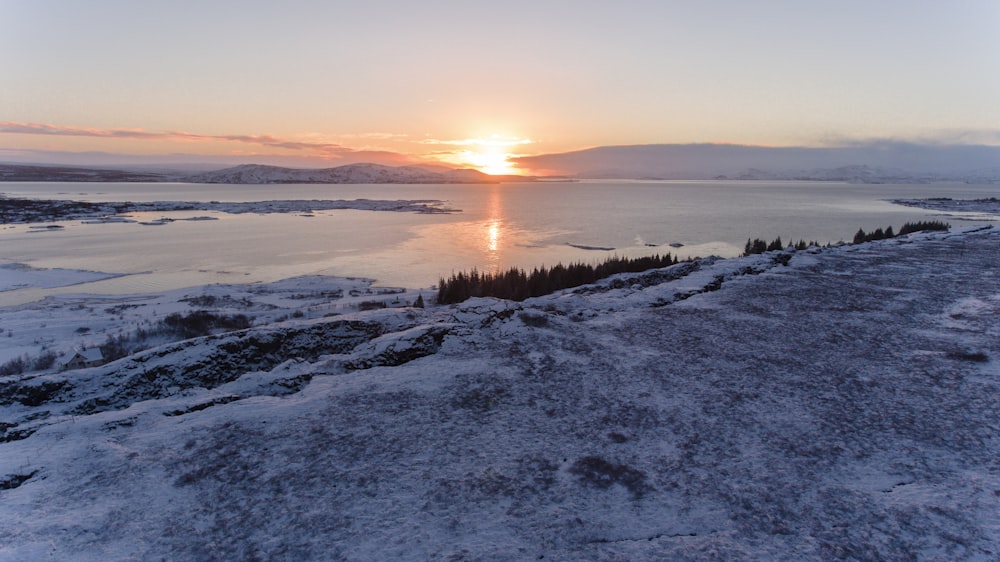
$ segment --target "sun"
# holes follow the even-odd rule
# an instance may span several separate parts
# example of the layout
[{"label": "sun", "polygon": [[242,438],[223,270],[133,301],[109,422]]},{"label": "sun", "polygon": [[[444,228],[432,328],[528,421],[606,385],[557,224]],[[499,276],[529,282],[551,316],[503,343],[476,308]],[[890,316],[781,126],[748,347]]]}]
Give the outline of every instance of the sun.
[{"label": "sun", "polygon": [[520,155],[512,151],[516,147],[534,143],[529,139],[498,134],[494,134],[484,138],[470,138],[459,141],[449,142],[464,148],[454,154],[448,159],[455,163],[473,168],[481,172],[492,175],[518,175],[522,172],[515,166],[511,159]]},{"label": "sun", "polygon": [[509,159],[513,154],[490,147],[492,149],[477,151],[467,151],[466,159],[473,167],[481,172],[492,175],[507,175],[516,173],[512,164]]}]

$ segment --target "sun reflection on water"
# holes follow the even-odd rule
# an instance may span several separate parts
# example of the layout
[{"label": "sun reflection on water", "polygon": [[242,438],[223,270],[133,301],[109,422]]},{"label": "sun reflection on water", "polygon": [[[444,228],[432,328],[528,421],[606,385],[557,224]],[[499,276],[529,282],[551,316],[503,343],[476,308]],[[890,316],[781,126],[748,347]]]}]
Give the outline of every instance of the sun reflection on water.
[{"label": "sun reflection on water", "polygon": [[487,219],[484,224],[486,229],[485,246],[488,261],[494,272],[499,271],[500,265],[500,254],[502,247],[502,236],[504,228],[503,217],[502,196],[500,192],[500,186],[495,185],[491,188],[487,208]]},{"label": "sun reflection on water", "polygon": [[493,220],[488,227],[488,240],[487,249],[491,252],[498,252],[500,232],[501,225],[499,220]]}]

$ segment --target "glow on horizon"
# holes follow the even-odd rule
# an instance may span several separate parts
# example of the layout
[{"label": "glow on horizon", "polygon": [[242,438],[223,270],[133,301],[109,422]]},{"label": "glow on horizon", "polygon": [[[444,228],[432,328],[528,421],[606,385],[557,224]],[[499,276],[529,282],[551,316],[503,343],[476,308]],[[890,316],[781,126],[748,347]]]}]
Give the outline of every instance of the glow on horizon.
[{"label": "glow on horizon", "polygon": [[[410,143],[409,154],[367,146],[362,148],[350,148],[322,135],[302,135],[287,138],[270,134],[210,134],[185,131],[154,131],[131,128],[102,129],[92,127],[60,126],[51,124],[10,122],[0,122],[0,135],[14,135],[34,137],[42,140],[59,139],[65,147],[86,138],[88,146],[125,146],[134,151],[139,143],[157,147],[183,145],[190,150],[198,145],[209,148],[208,154],[223,152],[231,156],[262,157],[274,157],[276,152],[298,154],[304,158],[333,165],[339,160],[354,162],[359,159],[376,160],[395,160],[390,164],[443,163],[451,166],[473,168],[488,174],[514,175],[523,174],[509,159],[523,155],[512,149],[535,144],[533,140],[509,135],[493,134],[483,138],[466,138],[455,140],[424,139],[413,143],[406,135],[385,133],[361,135],[347,135],[349,140],[375,142],[394,145],[395,149]],[[423,155],[418,149],[423,146],[446,147]],[[241,148],[249,145],[264,148],[265,152]]]},{"label": "glow on horizon", "polygon": [[458,147],[458,151],[441,153],[437,156],[441,161],[454,165],[473,168],[487,174],[496,175],[522,175],[528,172],[516,167],[509,159],[523,155],[512,151],[515,147],[531,145],[535,141],[525,138],[496,134],[492,134],[485,138],[468,138],[459,140],[445,141],[430,139],[424,140],[423,144],[438,145],[448,145]]}]

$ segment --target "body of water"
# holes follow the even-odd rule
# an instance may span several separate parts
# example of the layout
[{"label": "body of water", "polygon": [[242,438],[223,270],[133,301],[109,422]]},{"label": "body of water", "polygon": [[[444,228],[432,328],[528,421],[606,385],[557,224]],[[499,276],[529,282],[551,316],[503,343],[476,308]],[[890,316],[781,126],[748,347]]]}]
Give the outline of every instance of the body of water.
[{"label": "body of water", "polygon": [[[577,261],[597,262],[612,254],[634,256],[670,252],[678,256],[739,255],[748,237],[816,240],[821,243],[850,240],[858,228],[899,227],[905,222],[938,218],[933,212],[890,204],[888,199],[937,197],[976,198],[1000,196],[1000,186],[953,184],[905,185],[858,185],[826,182],[590,181],[569,183],[522,183],[487,185],[234,185],[111,183],[0,183],[0,192],[12,197],[113,201],[259,201],[275,199],[435,199],[462,211],[445,215],[348,210],[318,211],[311,218],[295,214],[232,214],[197,211],[133,215],[138,220],[213,215],[218,221],[177,221],[163,225],[59,223],[64,229],[43,231],[23,225],[0,225],[0,263],[22,263],[37,268],[67,268],[126,274],[113,279],[53,289],[20,289],[0,293],[0,305],[16,304],[59,293],[124,293],[149,292],[212,283],[250,283],[310,274],[373,278],[383,286],[427,287],[454,272],[475,268],[488,271],[514,266],[526,268]],[[964,224],[955,217],[944,217],[954,225]]]}]

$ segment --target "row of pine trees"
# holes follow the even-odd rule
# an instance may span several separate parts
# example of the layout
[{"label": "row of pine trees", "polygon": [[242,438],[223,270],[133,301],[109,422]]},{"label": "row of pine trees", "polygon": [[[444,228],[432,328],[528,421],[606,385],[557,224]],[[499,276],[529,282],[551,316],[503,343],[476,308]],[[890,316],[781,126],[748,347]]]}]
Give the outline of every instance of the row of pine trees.
[{"label": "row of pine trees", "polygon": [[[871,232],[867,232],[862,229],[858,230],[853,239],[854,244],[892,238],[920,231],[940,231],[950,229],[950,224],[938,221],[919,221],[912,223],[908,222],[903,225],[897,234],[891,225],[885,229],[877,228]],[[743,255],[747,256],[755,254],[761,254],[768,251],[783,250],[789,248],[796,250],[803,250],[811,246],[820,246],[816,241],[807,242],[802,240],[796,243],[786,246],[779,237],[769,243],[764,240],[757,238],[747,240]],[[827,243],[827,247],[832,246]]]},{"label": "row of pine trees", "polygon": [[611,257],[597,265],[578,263],[567,265],[558,264],[550,268],[535,268],[530,273],[518,268],[512,268],[504,272],[491,273],[475,270],[454,274],[448,279],[440,279],[437,302],[441,304],[459,303],[469,298],[488,296],[517,301],[554,292],[562,289],[585,285],[618,273],[637,272],[670,266],[680,262],[677,258],[668,253],[662,256],[658,255],[637,258]]},{"label": "row of pine trees", "polygon": [[[475,270],[453,274],[449,279],[440,279],[437,300],[439,304],[457,303],[473,297],[494,297],[517,301],[552,293],[559,290],[589,284],[618,273],[632,273],[670,266],[680,261],[668,253],[662,256],[658,255],[636,258],[612,257],[597,265],[576,263],[566,266],[559,264],[551,268],[536,268],[529,273],[519,268],[512,268],[504,272],[491,273]],[[925,230],[948,230],[951,225],[938,221],[922,221],[914,223],[906,223],[897,234],[891,226],[885,229],[878,228],[869,234],[860,228],[853,239],[854,243],[885,239]],[[801,240],[786,246],[779,237],[769,243],[761,239],[747,239],[744,255],[760,254],[765,252],[786,249],[803,250],[811,246],[819,246],[818,242]]]},{"label": "row of pine trees", "polygon": [[868,233],[861,229],[855,234],[853,241],[855,244],[872,241],[892,238],[916,232],[925,231],[945,231],[950,228],[950,224],[939,221],[920,221],[912,223],[906,223],[901,227],[899,232],[895,233],[891,225],[885,229],[877,228],[873,231]]},{"label": "row of pine trees", "polygon": [[[764,240],[757,238],[748,240],[745,246],[744,256],[748,256],[754,254],[761,254],[767,251],[783,250],[787,247],[782,243],[781,236],[768,243]],[[789,245],[796,250],[803,250],[811,246],[816,246],[820,245],[816,241],[807,242],[801,239],[799,242]]]}]

